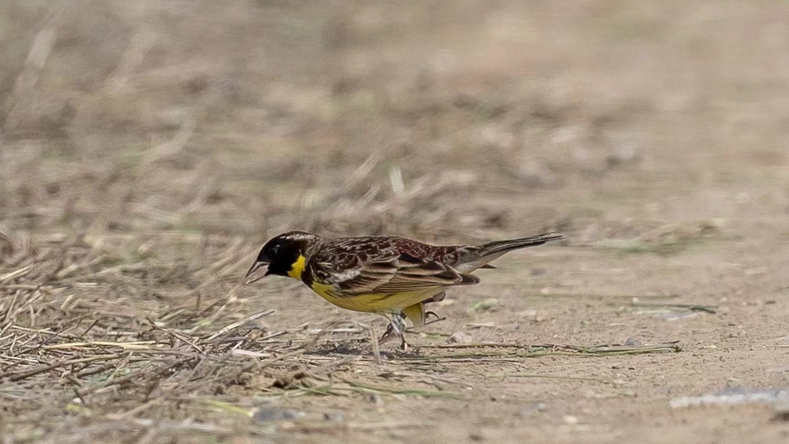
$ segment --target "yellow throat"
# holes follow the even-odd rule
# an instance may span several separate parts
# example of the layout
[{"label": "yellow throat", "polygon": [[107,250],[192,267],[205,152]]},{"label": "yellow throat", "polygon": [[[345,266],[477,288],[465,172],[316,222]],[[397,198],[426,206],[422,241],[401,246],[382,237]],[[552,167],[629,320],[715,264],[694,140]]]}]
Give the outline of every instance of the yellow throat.
[{"label": "yellow throat", "polygon": [[306,259],[304,255],[299,255],[296,261],[292,265],[290,269],[287,274],[291,277],[297,279],[301,279],[301,276],[306,264]]}]

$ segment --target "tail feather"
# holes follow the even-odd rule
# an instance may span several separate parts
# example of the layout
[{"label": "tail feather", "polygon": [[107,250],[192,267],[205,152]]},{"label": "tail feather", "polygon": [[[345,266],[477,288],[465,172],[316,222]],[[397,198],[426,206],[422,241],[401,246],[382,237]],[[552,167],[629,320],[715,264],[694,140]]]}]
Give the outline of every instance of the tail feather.
[{"label": "tail feather", "polygon": [[541,245],[551,241],[555,241],[564,239],[563,235],[556,233],[546,233],[538,235],[524,238],[490,242],[486,244],[466,248],[466,254],[461,256],[459,263],[453,267],[462,273],[468,273],[481,268],[496,268],[487,264],[510,251],[522,248]]},{"label": "tail feather", "polygon": [[425,311],[423,303],[418,303],[416,304],[402,309],[402,313],[406,318],[410,320],[414,328],[419,328],[423,326],[425,322]]},{"label": "tail feather", "polygon": [[545,233],[539,235],[516,239],[490,242],[479,246],[479,254],[483,257],[492,255],[501,254],[517,249],[541,245],[551,241],[556,241],[564,239],[563,235],[556,233]]}]

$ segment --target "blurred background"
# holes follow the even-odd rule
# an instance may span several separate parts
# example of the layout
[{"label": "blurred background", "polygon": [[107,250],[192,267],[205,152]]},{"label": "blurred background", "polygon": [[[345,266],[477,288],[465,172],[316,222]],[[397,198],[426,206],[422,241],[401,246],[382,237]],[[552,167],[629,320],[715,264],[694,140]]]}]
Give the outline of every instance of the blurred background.
[{"label": "blurred background", "polygon": [[[679,423],[680,414],[668,409],[668,397],[717,391],[722,386],[786,386],[786,368],[775,370],[789,320],[786,308],[789,218],[789,2],[776,0],[565,0],[346,1],[227,0],[0,0],[0,358],[3,412],[26,419],[10,429],[21,443],[49,435],[51,442],[85,442],[106,433],[101,421],[115,421],[116,442],[159,432],[135,419],[149,417],[219,424],[231,432],[251,427],[247,416],[225,414],[200,402],[221,399],[249,408],[262,392],[285,398],[293,386],[279,376],[341,371],[348,377],[382,385],[379,368],[366,360],[367,334],[355,324],[321,338],[326,356],[303,355],[331,320],[383,321],[331,307],[298,282],[275,278],[252,287],[237,287],[263,240],[297,227],[328,235],[398,234],[433,242],[478,242],[555,230],[565,233],[569,241],[509,255],[475,287],[453,291],[438,310],[449,319],[432,328],[425,342],[478,341],[538,344],[661,344],[678,340],[691,353],[589,360],[566,356],[507,363],[506,371],[557,374],[560,380],[484,379],[503,370],[499,361],[443,368],[475,402],[386,397],[385,408],[354,395],[299,398],[300,407],[322,421],[327,408],[344,408],[353,421],[413,421],[416,416],[436,419],[436,428],[386,429],[407,441],[438,442],[449,436],[475,441],[543,437],[547,423],[555,440],[577,441],[574,424],[615,435],[626,420],[631,433],[666,439],[664,424]],[[766,417],[710,410],[707,423],[685,415],[672,441],[708,439],[706,424],[717,424],[725,437],[778,441],[780,425],[765,429]],[[394,361],[389,366],[407,370],[400,386],[429,388],[433,369]],[[357,361],[334,361],[335,344],[357,344]],[[250,368],[270,355],[279,377]],[[546,400],[538,410],[523,410],[535,400]],[[95,421],[90,431],[73,418]],[[107,361],[82,360],[87,352]],[[248,442],[260,442],[255,428]]]},{"label": "blurred background", "polygon": [[[752,205],[755,189],[786,178],[789,131],[789,5],[779,1],[610,1],[588,2],[494,1],[420,2],[160,1],[83,0],[68,2],[3,0],[0,4],[0,175],[0,215],[4,232],[91,233],[106,240],[130,242],[139,233],[135,249],[159,231],[240,236],[255,242],[294,226],[332,234],[413,234],[429,240],[471,240],[510,234],[526,235],[549,228],[573,232],[573,243],[591,243],[613,239],[652,242],[655,235],[695,236],[744,211],[758,213],[761,205]],[[786,206],[786,188],[762,197]]]}]

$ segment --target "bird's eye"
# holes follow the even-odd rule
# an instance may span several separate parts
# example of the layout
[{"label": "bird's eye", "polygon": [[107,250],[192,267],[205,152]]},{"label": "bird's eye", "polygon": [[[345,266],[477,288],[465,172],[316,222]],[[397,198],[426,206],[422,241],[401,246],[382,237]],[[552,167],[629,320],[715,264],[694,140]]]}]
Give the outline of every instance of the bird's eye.
[{"label": "bird's eye", "polygon": [[274,260],[278,254],[279,250],[279,245],[275,245],[270,248],[266,253],[267,258],[270,260]]}]

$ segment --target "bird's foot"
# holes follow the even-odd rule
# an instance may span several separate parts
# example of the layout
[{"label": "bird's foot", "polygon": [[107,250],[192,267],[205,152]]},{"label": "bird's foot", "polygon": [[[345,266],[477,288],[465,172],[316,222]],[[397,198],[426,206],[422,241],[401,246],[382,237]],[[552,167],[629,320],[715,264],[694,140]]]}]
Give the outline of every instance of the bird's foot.
[{"label": "bird's foot", "polygon": [[394,328],[392,324],[388,324],[386,331],[383,334],[378,341],[379,345],[383,344],[390,341],[399,335],[396,333]]},{"label": "bird's foot", "polygon": [[412,345],[405,341],[405,339],[403,336],[401,345],[397,351],[398,354],[403,355],[412,356],[416,356],[420,354],[420,349],[417,347]]},{"label": "bird's foot", "polygon": [[407,326],[401,314],[396,314],[391,317],[391,321],[386,330],[378,341],[379,345],[386,343],[398,336],[401,340],[400,351],[407,353],[412,347],[407,342],[405,338],[405,333]]},{"label": "bird's foot", "polygon": [[[442,321],[446,319],[447,318],[439,316],[436,312],[432,311],[427,311],[425,314],[425,321],[424,326],[429,325],[433,323]],[[427,318],[432,315],[436,318],[433,320],[429,320],[428,322]]]},{"label": "bird's foot", "polygon": [[402,341],[400,348],[400,351],[405,354],[406,353],[408,353],[410,348],[409,344],[405,341],[404,337],[403,336]]}]

